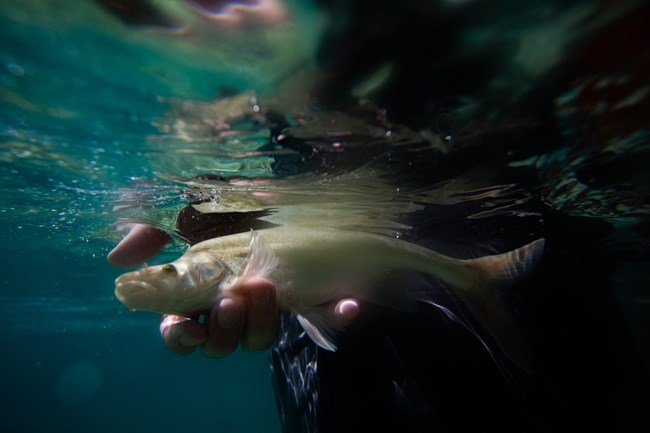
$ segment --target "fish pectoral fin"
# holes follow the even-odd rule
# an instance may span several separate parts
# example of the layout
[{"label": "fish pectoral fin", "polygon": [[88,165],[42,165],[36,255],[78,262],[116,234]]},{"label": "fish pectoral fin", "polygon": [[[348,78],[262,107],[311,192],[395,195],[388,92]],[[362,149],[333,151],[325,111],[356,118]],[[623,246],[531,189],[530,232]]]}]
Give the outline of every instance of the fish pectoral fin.
[{"label": "fish pectoral fin", "polygon": [[278,264],[278,259],[271,247],[266,241],[258,232],[251,230],[251,237],[248,254],[240,271],[237,277],[238,280],[242,280],[255,277],[266,278],[275,270]]},{"label": "fish pectoral fin", "polygon": [[337,335],[339,330],[334,327],[327,324],[326,318],[322,315],[315,312],[302,315],[298,314],[297,318],[300,324],[308,336],[320,347],[329,351],[337,351]]}]

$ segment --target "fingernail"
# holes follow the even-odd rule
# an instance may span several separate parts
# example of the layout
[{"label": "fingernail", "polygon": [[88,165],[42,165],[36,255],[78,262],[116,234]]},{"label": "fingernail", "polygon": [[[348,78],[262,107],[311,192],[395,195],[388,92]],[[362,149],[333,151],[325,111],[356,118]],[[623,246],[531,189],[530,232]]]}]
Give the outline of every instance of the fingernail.
[{"label": "fingernail", "polygon": [[354,300],[343,300],[336,306],[335,310],[335,314],[345,321],[352,321],[358,315],[359,311],[359,303]]},{"label": "fingernail", "polygon": [[345,316],[356,313],[359,309],[359,304],[355,301],[350,300],[346,300],[339,303],[336,307],[335,313],[340,316]]},{"label": "fingernail", "polygon": [[226,329],[231,328],[236,325],[239,320],[240,316],[239,310],[235,307],[235,303],[231,298],[225,298],[220,301],[218,305],[218,309],[216,313],[217,317],[217,322],[219,326]]},{"label": "fingernail", "polygon": [[178,340],[180,344],[186,347],[194,347],[200,344],[201,344],[202,341],[185,335],[181,335]]}]

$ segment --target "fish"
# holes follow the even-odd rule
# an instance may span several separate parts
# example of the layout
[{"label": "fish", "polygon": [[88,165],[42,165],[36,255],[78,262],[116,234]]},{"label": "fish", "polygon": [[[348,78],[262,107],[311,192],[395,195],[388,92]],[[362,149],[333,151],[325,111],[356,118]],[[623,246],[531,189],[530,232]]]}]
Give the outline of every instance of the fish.
[{"label": "fish", "polygon": [[507,311],[502,304],[502,291],[514,286],[531,273],[542,257],[545,247],[545,238],[540,238],[512,251],[470,259],[453,258],[408,241],[385,235],[366,232],[325,228],[280,226],[209,239],[190,246],[180,258],[170,263],[146,267],[120,275],[116,280],[115,296],[129,309],[190,317],[210,310],[220,295],[237,292],[246,281],[255,278],[267,278],[276,285],[278,303],[281,309],[293,313],[310,339],[324,350],[336,351],[341,330],[334,317],[332,303],[349,297],[403,310],[417,295],[414,290],[402,287],[388,289],[379,283],[394,271],[409,270],[431,275],[448,285],[467,306],[470,312],[494,339],[506,356],[521,366],[528,364],[521,339]]}]

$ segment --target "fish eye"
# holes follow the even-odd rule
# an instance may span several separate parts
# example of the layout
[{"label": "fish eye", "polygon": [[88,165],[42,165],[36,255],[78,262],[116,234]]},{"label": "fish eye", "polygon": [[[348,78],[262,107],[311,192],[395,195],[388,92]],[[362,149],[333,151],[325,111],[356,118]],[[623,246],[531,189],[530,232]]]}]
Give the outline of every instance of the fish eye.
[{"label": "fish eye", "polygon": [[162,267],[162,271],[169,275],[178,273],[177,272],[177,270],[175,266],[171,264],[167,264]]}]

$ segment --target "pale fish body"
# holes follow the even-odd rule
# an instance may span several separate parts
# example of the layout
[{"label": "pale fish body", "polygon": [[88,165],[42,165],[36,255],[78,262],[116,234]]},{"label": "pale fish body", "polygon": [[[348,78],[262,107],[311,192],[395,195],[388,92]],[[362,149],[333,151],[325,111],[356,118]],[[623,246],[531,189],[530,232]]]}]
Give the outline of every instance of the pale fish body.
[{"label": "pale fish body", "polygon": [[361,232],[293,227],[278,227],[249,233],[241,233],[207,240],[190,247],[181,258],[168,264],[148,267],[122,275],[116,279],[116,296],[130,309],[188,316],[211,308],[220,293],[237,290],[243,281],[257,277],[267,278],[276,283],[280,307],[297,315],[299,322],[312,340],[325,349],[335,351],[338,331],[332,313],[331,304],[347,296],[384,305],[399,304],[402,293],[404,304],[414,296],[407,288],[399,287],[390,293],[385,289],[377,289],[379,283],[390,271],[413,270],[434,276],[450,285],[509,357],[519,364],[524,364],[520,340],[506,311],[501,308],[497,291],[509,286],[529,273],[543,253],[544,239],[539,239],[511,252],[466,260],[452,258],[412,243],[385,236]]}]

